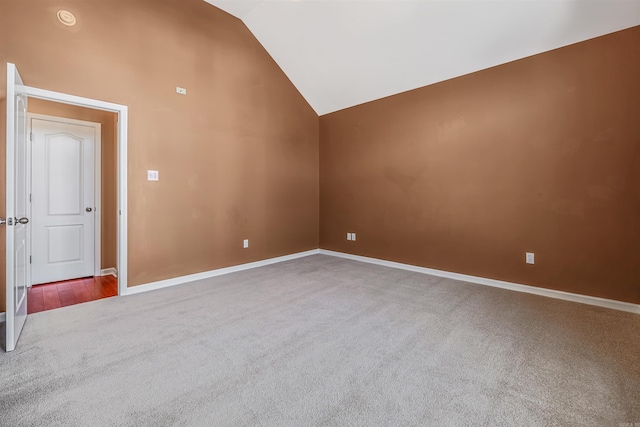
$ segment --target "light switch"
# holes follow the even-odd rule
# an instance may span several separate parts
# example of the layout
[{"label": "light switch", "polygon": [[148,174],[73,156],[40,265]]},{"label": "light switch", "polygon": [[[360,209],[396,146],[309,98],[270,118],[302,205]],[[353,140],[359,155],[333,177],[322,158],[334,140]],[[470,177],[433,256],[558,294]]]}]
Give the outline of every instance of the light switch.
[{"label": "light switch", "polygon": [[535,262],[534,253],[526,253],[526,263],[529,264],[534,264]]},{"label": "light switch", "polygon": [[243,247],[246,248],[250,247],[249,246],[249,241],[248,239],[244,239],[243,243]]},{"label": "light switch", "polygon": [[154,170],[148,170],[147,173],[147,177],[148,181],[158,181],[159,179],[159,172]]}]

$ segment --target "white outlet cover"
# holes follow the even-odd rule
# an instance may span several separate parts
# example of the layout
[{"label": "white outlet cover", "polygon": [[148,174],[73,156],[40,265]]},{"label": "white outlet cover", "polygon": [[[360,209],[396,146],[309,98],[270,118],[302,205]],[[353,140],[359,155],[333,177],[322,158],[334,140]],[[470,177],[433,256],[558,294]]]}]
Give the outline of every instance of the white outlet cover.
[{"label": "white outlet cover", "polygon": [[159,179],[159,171],[151,170],[147,170],[147,180],[150,181],[158,181]]},{"label": "white outlet cover", "polygon": [[527,251],[526,256],[526,263],[529,264],[534,264],[535,262],[535,257],[534,259],[535,254],[533,253],[528,253]]},{"label": "white outlet cover", "polygon": [[243,243],[243,247],[246,248],[250,247],[249,246],[249,241],[248,239],[244,239]]},{"label": "white outlet cover", "polygon": [[186,88],[176,87],[176,93],[183,95],[185,95],[187,94],[187,90]]}]

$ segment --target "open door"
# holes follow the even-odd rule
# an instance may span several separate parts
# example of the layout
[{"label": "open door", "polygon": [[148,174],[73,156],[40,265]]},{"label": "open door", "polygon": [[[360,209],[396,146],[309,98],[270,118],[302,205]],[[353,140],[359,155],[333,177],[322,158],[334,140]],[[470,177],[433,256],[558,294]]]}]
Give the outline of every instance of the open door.
[{"label": "open door", "polygon": [[6,268],[6,351],[14,350],[27,317],[27,270],[29,266],[29,257],[27,252],[28,212],[27,186],[28,168],[27,145],[27,96],[19,94],[19,88],[24,85],[14,64],[7,63],[6,122]]}]

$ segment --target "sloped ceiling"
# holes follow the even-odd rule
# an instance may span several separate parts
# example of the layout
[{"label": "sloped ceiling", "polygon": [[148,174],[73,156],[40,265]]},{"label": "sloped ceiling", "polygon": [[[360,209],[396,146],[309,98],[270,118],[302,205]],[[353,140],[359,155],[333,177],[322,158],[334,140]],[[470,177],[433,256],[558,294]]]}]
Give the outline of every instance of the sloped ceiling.
[{"label": "sloped ceiling", "polygon": [[205,0],[241,19],[263,45],[314,109],[320,115],[473,72],[627,28],[640,24],[640,0],[262,0]]}]

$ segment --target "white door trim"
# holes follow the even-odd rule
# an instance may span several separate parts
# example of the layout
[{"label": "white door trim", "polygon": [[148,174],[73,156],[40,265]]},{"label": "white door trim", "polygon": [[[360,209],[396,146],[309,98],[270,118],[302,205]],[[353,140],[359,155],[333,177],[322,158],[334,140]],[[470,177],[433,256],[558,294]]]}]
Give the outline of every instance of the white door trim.
[{"label": "white door trim", "polygon": [[[31,97],[67,104],[113,112],[117,113],[118,117],[117,142],[118,165],[117,180],[117,201],[119,213],[118,219],[117,244],[118,252],[117,257],[118,285],[118,295],[125,295],[127,290],[128,255],[127,251],[128,237],[127,229],[128,223],[128,190],[127,185],[128,149],[128,106],[87,98],[26,86],[16,86],[16,92]],[[7,193],[13,188],[14,182],[7,179]]]},{"label": "white door trim", "polygon": [[[41,114],[33,113],[28,113],[28,130],[32,136],[32,120],[37,119],[49,121],[57,123],[77,125],[94,128],[95,132],[94,171],[94,250],[94,276],[100,276],[101,274],[101,208],[101,186],[102,182],[101,167],[101,124],[99,123]],[[28,253],[31,254],[31,234],[28,243]],[[31,275],[29,268],[28,282],[30,287],[32,284]],[[29,175],[28,187],[32,193],[31,184],[31,176]],[[31,210],[31,205],[29,205],[30,211],[29,218],[33,217]],[[29,144],[29,157],[31,154],[31,144]],[[28,174],[31,174],[31,169]]]}]

